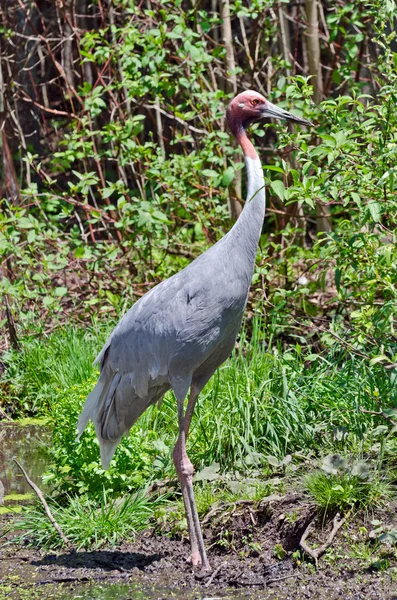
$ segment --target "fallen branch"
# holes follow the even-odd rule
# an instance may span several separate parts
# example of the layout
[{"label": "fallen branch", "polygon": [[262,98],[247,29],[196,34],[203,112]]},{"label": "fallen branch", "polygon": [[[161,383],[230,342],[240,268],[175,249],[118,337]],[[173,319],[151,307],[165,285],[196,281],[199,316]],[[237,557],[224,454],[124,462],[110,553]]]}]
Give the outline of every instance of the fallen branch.
[{"label": "fallen branch", "polygon": [[233,502],[223,503],[209,511],[205,517],[201,520],[202,525],[208,522],[212,516],[219,512],[231,507],[235,510],[238,505],[244,505],[249,506],[255,504],[255,501],[242,499]]},{"label": "fallen branch", "polygon": [[0,418],[5,419],[11,422],[13,422],[13,419],[6,414],[4,410],[0,407]]},{"label": "fallen branch", "polygon": [[319,557],[323,555],[328,547],[330,547],[337,533],[344,523],[346,519],[344,518],[340,519],[340,515],[338,513],[333,520],[333,527],[331,532],[326,541],[322,545],[315,549],[313,549],[305,542],[313,526],[314,520],[309,523],[302,536],[299,544],[303,551],[314,560],[316,569],[318,568],[318,561]]},{"label": "fallen branch", "polygon": [[227,561],[225,561],[218,566],[211,575],[208,580],[204,585],[203,587],[206,588],[208,588],[214,580],[217,575],[223,568],[227,566]]},{"label": "fallen branch", "polygon": [[58,524],[55,520],[45,499],[42,492],[34,482],[30,479],[25,470],[15,457],[14,461],[23,474],[25,479],[28,484],[33,490],[39,499],[42,504],[47,515],[50,521],[66,546],[70,548],[71,543],[63,532]]},{"label": "fallen branch", "polygon": [[364,414],[370,414],[376,416],[382,416],[383,418],[387,420],[395,427],[397,426],[397,422],[394,420],[388,415],[383,411],[382,407],[381,406],[379,411],[368,410],[360,406],[360,411]]},{"label": "fallen branch", "polygon": [[266,585],[271,585],[271,584],[286,580],[295,577],[299,576],[298,575],[297,573],[293,573],[288,575],[287,575],[276,578],[274,578],[266,580]]}]

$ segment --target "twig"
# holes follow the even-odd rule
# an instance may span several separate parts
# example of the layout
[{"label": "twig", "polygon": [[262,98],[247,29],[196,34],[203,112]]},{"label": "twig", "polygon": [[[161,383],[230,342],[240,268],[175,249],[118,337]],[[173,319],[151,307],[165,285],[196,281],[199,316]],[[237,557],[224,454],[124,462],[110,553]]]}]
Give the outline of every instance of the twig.
[{"label": "twig", "polygon": [[10,416],[6,414],[4,410],[0,407],[0,418],[6,419],[7,420],[11,422],[13,422],[13,420]]},{"label": "twig", "polygon": [[179,123],[195,133],[208,134],[208,131],[203,129],[197,128],[191,125],[186,121],[181,118],[169,113],[163,109],[157,104],[152,105],[150,104],[142,104],[143,107],[149,110],[154,110],[170,119],[171,119]]},{"label": "twig", "polygon": [[323,555],[326,550],[332,543],[337,533],[344,523],[346,519],[344,518],[340,519],[339,512],[335,517],[333,521],[333,527],[331,532],[326,541],[322,545],[315,549],[313,549],[305,542],[309,534],[314,522],[314,520],[309,523],[302,536],[299,544],[303,551],[308,555],[314,559],[316,570],[318,567],[318,560],[321,555]]},{"label": "twig", "polygon": [[280,577],[276,578],[274,578],[266,580],[266,585],[270,585],[270,584],[285,580],[290,578],[297,577],[298,574],[297,573],[294,573]]},{"label": "twig", "polygon": [[381,406],[379,411],[376,411],[364,409],[361,405],[360,407],[360,411],[364,414],[370,414],[376,416],[381,416],[385,419],[387,420],[395,427],[397,426],[397,422],[394,420],[388,415],[383,411],[382,407]]},{"label": "twig", "polygon": [[219,565],[214,571],[211,575],[207,582],[205,583],[203,587],[206,588],[208,588],[211,584],[217,575],[223,568],[227,566],[227,561],[225,561]]},{"label": "twig", "polygon": [[390,370],[388,369],[392,369],[397,368],[397,361],[396,363],[385,365],[384,364],[384,368]]},{"label": "twig", "polygon": [[45,499],[41,491],[38,487],[28,476],[25,470],[15,457],[14,461],[23,474],[25,479],[28,484],[33,490],[39,499],[42,504],[47,515],[50,521],[66,546],[70,547],[71,543],[61,529],[58,524],[55,520]]},{"label": "twig", "polygon": [[208,522],[213,515],[223,510],[228,508],[233,507],[236,509],[237,505],[252,505],[256,503],[252,500],[248,500],[242,499],[236,501],[227,503],[223,503],[218,506],[214,508],[202,519],[201,523],[204,524]]}]

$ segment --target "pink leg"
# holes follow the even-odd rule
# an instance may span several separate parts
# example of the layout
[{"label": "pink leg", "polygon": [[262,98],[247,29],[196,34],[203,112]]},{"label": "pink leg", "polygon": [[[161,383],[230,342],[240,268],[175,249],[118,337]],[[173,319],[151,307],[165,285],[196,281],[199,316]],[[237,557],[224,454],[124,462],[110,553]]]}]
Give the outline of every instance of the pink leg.
[{"label": "pink leg", "polygon": [[178,437],[173,454],[174,462],[178,477],[181,486],[185,509],[191,547],[191,554],[188,560],[193,566],[197,566],[201,565],[201,558],[198,546],[196,532],[189,497],[187,479],[192,477],[193,468],[187,456],[186,451],[184,454]]},{"label": "pink leg", "polygon": [[198,396],[198,391],[192,387],[185,416],[184,417],[183,402],[178,401],[179,436],[173,452],[174,462],[182,490],[191,545],[191,561],[194,566],[201,564],[204,569],[210,570],[210,566],[208,562],[196,506],[192,481],[194,470],[193,466],[186,453],[186,440],[194,407]]}]

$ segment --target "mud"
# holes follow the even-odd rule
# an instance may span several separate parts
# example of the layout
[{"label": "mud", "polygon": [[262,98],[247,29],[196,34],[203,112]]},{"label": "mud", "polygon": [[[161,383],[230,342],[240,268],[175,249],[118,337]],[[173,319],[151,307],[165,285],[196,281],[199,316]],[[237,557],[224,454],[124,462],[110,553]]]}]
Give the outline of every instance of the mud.
[{"label": "mud", "polygon": [[[366,520],[357,517],[348,521],[322,559],[317,572],[309,559],[297,551],[302,532],[315,517],[314,508],[300,495],[291,493],[283,497],[271,496],[258,506],[248,502],[241,502],[215,511],[205,520],[204,529],[210,559],[213,569],[212,573],[195,572],[185,560],[189,550],[188,540],[177,540],[148,531],[131,543],[126,543],[115,549],[108,548],[98,551],[67,551],[58,554],[8,546],[2,548],[0,558],[0,600],[19,600],[41,598],[64,600],[75,598],[106,600],[149,599],[205,599],[228,598],[232,600],[263,599],[291,600],[300,599],[336,600],[347,598],[355,600],[397,600],[397,549],[370,540],[371,521],[375,518],[383,522],[385,528],[397,528],[397,505],[393,505]],[[312,546],[324,541],[330,530],[330,522],[323,527],[317,522],[317,528],[308,540]]]}]

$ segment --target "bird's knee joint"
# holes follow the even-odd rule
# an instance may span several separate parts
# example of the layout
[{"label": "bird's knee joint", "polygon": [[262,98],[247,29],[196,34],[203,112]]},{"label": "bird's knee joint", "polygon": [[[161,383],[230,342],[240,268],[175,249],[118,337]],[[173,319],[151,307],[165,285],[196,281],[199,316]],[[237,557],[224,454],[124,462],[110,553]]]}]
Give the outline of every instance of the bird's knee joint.
[{"label": "bird's knee joint", "polygon": [[190,463],[182,463],[180,466],[180,471],[182,474],[184,476],[188,478],[193,476],[194,472],[194,468],[190,461],[188,462]]}]

